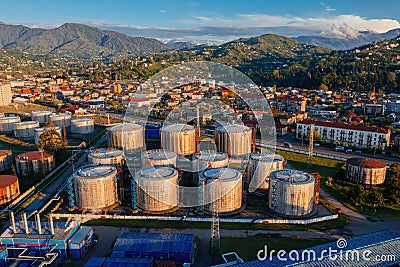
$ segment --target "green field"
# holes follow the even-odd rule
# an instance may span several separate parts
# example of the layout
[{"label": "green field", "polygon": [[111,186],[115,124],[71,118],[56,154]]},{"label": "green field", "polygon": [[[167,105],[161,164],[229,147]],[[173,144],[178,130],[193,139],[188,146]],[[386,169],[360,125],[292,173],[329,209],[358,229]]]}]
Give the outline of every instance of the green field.
[{"label": "green field", "polygon": [[331,242],[331,240],[325,239],[314,239],[292,238],[282,238],[260,237],[221,237],[221,252],[224,253],[231,252],[235,252],[245,261],[257,259],[257,251],[264,249],[264,246],[267,245],[268,251],[274,250],[278,251],[282,249],[288,252],[291,250],[296,250],[314,246],[326,243]]}]

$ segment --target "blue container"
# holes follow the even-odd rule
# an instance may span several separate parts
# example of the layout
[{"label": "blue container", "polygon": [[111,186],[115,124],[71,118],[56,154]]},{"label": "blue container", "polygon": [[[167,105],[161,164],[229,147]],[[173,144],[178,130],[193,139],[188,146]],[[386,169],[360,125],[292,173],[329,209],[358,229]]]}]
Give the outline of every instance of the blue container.
[{"label": "blue container", "polygon": [[151,267],[152,265],[153,260],[150,258],[109,258],[104,262],[103,267]]},{"label": "blue container", "polygon": [[85,267],[102,267],[104,262],[107,259],[103,257],[93,257],[91,258],[90,258],[88,262],[83,266]]}]

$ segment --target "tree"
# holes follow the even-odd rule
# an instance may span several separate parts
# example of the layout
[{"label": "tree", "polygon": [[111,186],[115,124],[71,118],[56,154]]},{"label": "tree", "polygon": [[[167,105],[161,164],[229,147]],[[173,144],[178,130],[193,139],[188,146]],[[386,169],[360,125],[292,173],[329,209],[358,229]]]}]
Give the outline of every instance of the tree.
[{"label": "tree", "polygon": [[323,91],[327,92],[325,91],[328,91],[329,87],[328,89],[328,86],[322,83],[321,85],[320,83],[319,90]]},{"label": "tree", "polygon": [[366,202],[373,204],[374,208],[377,206],[383,205],[384,201],[384,198],[382,193],[378,191],[372,191],[368,193],[366,197]]},{"label": "tree", "polygon": [[393,203],[399,203],[400,201],[400,163],[396,163],[391,166],[388,170],[386,176],[385,183],[388,187],[390,190],[389,194],[387,195],[387,199]]},{"label": "tree", "polygon": [[350,198],[350,200],[353,204],[358,205],[364,200],[365,192],[364,188],[362,185],[358,184],[357,185],[350,188],[348,192],[348,194]]},{"label": "tree", "polygon": [[56,151],[65,148],[65,145],[61,136],[59,132],[58,133],[56,129],[57,128],[50,126],[45,127],[42,133],[40,134],[38,148],[41,150]]}]

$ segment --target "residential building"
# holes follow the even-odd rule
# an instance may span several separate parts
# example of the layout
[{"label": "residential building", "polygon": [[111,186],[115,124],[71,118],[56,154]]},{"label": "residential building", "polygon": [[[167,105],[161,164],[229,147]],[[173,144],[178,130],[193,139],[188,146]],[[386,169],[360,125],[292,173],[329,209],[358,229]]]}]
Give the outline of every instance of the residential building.
[{"label": "residential building", "polygon": [[0,84],[0,106],[5,106],[9,105],[12,101],[12,97],[13,95],[11,90],[11,86],[8,82],[7,84]]},{"label": "residential building", "polygon": [[367,115],[373,115],[375,116],[380,115],[384,115],[385,111],[385,106],[381,104],[365,104],[364,107],[364,114]]},{"label": "residential building", "polygon": [[304,112],[306,109],[306,100],[302,98],[282,97],[276,97],[278,98],[270,99],[270,103],[272,107],[274,107],[280,112],[294,112],[292,113]]},{"label": "residential building", "polygon": [[315,125],[315,129],[322,138],[322,142],[350,147],[370,149],[380,148],[383,149],[389,146],[390,138],[390,130],[383,128],[348,124],[342,123],[338,123],[309,120],[308,119],[297,123],[296,134],[296,138],[301,139],[309,134],[310,127],[311,123]]}]

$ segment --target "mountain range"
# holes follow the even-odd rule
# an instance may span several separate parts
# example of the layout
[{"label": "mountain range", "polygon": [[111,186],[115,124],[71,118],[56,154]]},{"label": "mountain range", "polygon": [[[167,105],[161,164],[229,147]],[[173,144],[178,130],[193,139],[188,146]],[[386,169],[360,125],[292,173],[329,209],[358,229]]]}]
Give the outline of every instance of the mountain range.
[{"label": "mountain range", "polygon": [[96,56],[106,57],[111,55],[124,53],[136,55],[145,54],[151,54],[172,48],[161,41],[152,38],[134,37],[129,36],[117,32],[104,30],[80,24],[72,23],[67,23],[57,28],[51,29],[43,29],[31,28],[19,25],[0,24],[0,45],[4,48],[10,48],[17,49],[34,54],[52,54],[62,56],[73,56],[90,58]]},{"label": "mountain range", "polygon": [[[17,49],[34,54],[49,54],[67,57],[71,56],[85,58],[101,57],[102,58],[121,55],[136,55],[152,54],[170,50],[193,48],[199,45],[189,41],[183,41],[181,37],[175,41],[170,39],[164,42],[154,38],[142,37],[135,37],[115,31],[93,27],[81,24],[73,23],[67,23],[53,29],[30,28],[22,25],[11,25],[0,22],[0,47]],[[400,34],[400,29],[396,29],[383,33],[379,33],[367,31],[360,32],[350,28],[344,25],[334,28],[328,32],[324,32],[318,35],[305,35],[291,38],[306,44],[325,47],[336,50],[345,50],[386,39],[390,39],[394,38]],[[213,28],[214,35],[218,33],[218,28]],[[201,47],[213,46],[208,44]],[[237,40],[225,43],[227,44],[237,41]],[[240,34],[240,32],[232,32],[235,34]],[[260,29],[255,32],[259,33]],[[262,36],[266,34],[259,34]]]}]

